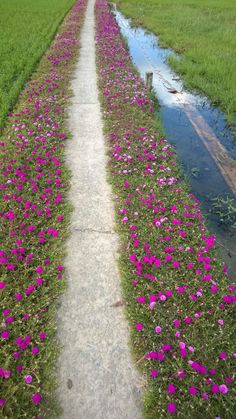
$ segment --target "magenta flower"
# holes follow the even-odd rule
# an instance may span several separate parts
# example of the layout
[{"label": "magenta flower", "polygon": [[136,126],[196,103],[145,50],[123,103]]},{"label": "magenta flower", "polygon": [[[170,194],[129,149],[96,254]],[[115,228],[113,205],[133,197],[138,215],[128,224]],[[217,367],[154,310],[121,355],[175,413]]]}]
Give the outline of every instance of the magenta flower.
[{"label": "magenta flower", "polygon": [[228,393],[228,387],[224,384],[223,384],[219,386],[219,391],[224,394]]},{"label": "magenta flower", "polygon": [[32,402],[35,404],[40,404],[42,400],[42,397],[40,393],[36,393],[32,395]]},{"label": "magenta flower", "polygon": [[152,369],[150,373],[153,378],[156,378],[158,374],[158,371],[156,369]]},{"label": "magenta flower", "polygon": [[189,394],[194,395],[198,394],[197,393],[197,389],[196,388],[192,386],[193,387],[189,387],[188,390]]},{"label": "magenta flower", "polygon": [[174,394],[176,391],[176,386],[175,388],[174,384],[170,383],[172,384],[168,384],[167,389],[168,394]]},{"label": "magenta flower", "polygon": [[37,355],[39,352],[39,348],[37,347],[33,347],[31,351],[33,355]]},{"label": "magenta flower", "polygon": [[6,340],[9,339],[10,335],[10,331],[6,330],[7,331],[3,331],[1,334],[1,337]]},{"label": "magenta flower", "polygon": [[167,409],[168,413],[173,414],[176,412],[177,408],[176,409],[176,404],[174,403],[170,403],[167,405]]},{"label": "magenta flower", "polygon": [[26,375],[25,377],[25,381],[27,384],[31,384],[33,379],[31,375]]},{"label": "magenta flower", "polygon": [[155,328],[155,332],[159,334],[160,332],[161,334],[162,328],[161,326],[160,326],[156,326]]},{"label": "magenta flower", "polygon": [[226,359],[228,356],[228,354],[224,352],[222,352],[219,354],[219,358],[222,359]]},{"label": "magenta flower", "polygon": [[139,331],[143,330],[143,324],[141,323],[136,323],[136,327],[135,325],[137,331]]}]

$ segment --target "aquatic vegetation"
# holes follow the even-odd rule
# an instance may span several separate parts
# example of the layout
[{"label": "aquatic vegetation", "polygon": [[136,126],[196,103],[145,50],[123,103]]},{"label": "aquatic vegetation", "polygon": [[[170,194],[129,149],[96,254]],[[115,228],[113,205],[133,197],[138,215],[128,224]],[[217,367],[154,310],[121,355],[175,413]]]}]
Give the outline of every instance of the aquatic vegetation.
[{"label": "aquatic vegetation", "polygon": [[50,48],[40,64],[36,73],[23,92],[17,109],[9,118],[1,139],[1,240],[0,261],[1,269],[0,292],[1,296],[0,311],[1,318],[0,339],[1,343],[0,360],[0,418],[26,418],[54,417],[54,407],[53,390],[55,386],[54,363],[56,354],[55,329],[55,311],[57,299],[64,286],[62,261],[63,253],[63,240],[66,234],[67,216],[69,209],[65,199],[68,183],[68,174],[64,166],[64,148],[68,135],[65,126],[66,119],[65,108],[68,102],[68,90],[71,71],[78,53],[80,28],[83,18],[86,0],[78,0],[68,15]]},{"label": "aquatic vegetation", "polygon": [[232,226],[230,227],[236,228],[236,211],[235,200],[232,198],[228,196],[224,197],[225,196],[217,196],[213,198],[212,197],[211,203],[212,201],[212,213],[216,214],[220,222],[227,226]]},{"label": "aquatic vegetation", "polygon": [[106,1],[98,0],[96,4],[96,30],[97,60],[101,98],[110,159],[109,172],[116,198],[117,223],[121,239],[120,269],[135,352],[147,382],[144,407],[146,417],[151,419],[168,417],[172,414],[182,418],[212,419],[217,417],[233,419],[235,410],[235,344],[234,307],[236,300],[235,285],[229,283],[226,267],[217,259],[215,249],[215,237],[207,232],[197,199],[188,190],[172,148],[155,128],[154,104],[149,93],[134,68],[116,22],[110,11]]}]

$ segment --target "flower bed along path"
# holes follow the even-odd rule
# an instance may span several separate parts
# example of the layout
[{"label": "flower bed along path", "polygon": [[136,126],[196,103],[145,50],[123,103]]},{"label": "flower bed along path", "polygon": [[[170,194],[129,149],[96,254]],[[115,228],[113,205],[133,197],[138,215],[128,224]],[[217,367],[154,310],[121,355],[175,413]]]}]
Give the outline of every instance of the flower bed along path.
[{"label": "flower bed along path", "polygon": [[101,96],[110,157],[109,173],[116,197],[117,220],[123,249],[120,261],[120,268],[132,331],[133,346],[147,381],[147,389],[145,399],[145,417],[152,419],[163,418],[175,415],[180,418],[211,419],[234,419],[236,410],[235,387],[235,324],[234,319],[235,285],[228,282],[227,269],[216,257],[214,248],[215,238],[207,233],[197,199],[190,194],[177,163],[175,153],[168,143],[155,129],[154,105],[147,91],[133,66],[117,24],[109,9],[107,2],[98,0],[96,5],[97,57]]},{"label": "flower bed along path", "polygon": [[1,342],[0,363],[0,418],[50,418],[54,417],[55,409],[53,398],[54,381],[53,368],[56,354],[55,345],[55,311],[58,296],[64,288],[63,269],[61,264],[63,256],[63,241],[65,237],[69,208],[65,198],[68,185],[68,174],[64,166],[64,148],[68,135],[65,128],[66,115],[65,108],[68,101],[68,88],[72,67],[78,52],[80,28],[86,4],[86,0],[78,0],[70,11],[50,48],[30,82],[22,93],[16,113],[11,115],[1,138],[1,249],[0,253],[1,273],[0,287],[1,301],[1,323],[0,338]]}]

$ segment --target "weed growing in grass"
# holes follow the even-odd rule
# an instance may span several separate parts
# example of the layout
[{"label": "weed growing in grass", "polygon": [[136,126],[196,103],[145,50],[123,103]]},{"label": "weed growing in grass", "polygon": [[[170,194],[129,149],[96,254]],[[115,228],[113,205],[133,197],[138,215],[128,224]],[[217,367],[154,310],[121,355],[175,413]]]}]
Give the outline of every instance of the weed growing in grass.
[{"label": "weed growing in grass", "polygon": [[117,226],[121,239],[120,269],[129,318],[134,349],[147,381],[147,389],[144,406],[145,416],[151,419],[160,419],[175,415],[180,418],[212,419],[217,417],[233,419],[235,410],[235,326],[234,322],[235,284],[229,284],[226,267],[215,257],[215,236],[209,236],[196,198],[190,194],[181,174],[173,149],[155,128],[155,115],[153,101],[133,67],[129,54],[121,37],[117,23],[110,12],[106,1],[100,0],[96,2],[97,60],[101,97],[110,157],[109,174],[116,197]]},{"label": "weed growing in grass", "polygon": [[22,94],[21,100],[15,113],[11,115],[0,142],[1,150],[1,238],[0,262],[1,268],[0,292],[1,296],[0,310],[1,320],[0,339],[1,343],[0,362],[0,418],[41,418],[58,416],[53,394],[56,383],[54,366],[57,350],[55,339],[55,314],[58,297],[64,288],[62,260],[63,256],[63,244],[67,230],[69,207],[65,199],[68,185],[68,173],[64,166],[64,146],[68,137],[65,126],[65,108],[68,102],[68,88],[72,67],[78,52],[80,27],[85,9],[86,0],[78,0],[64,22],[58,35],[40,65],[37,72]]}]

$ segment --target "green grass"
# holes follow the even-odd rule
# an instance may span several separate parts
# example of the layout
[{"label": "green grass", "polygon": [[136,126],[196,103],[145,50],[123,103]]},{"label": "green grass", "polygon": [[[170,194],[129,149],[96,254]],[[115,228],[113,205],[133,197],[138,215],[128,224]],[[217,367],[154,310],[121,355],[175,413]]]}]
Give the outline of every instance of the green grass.
[{"label": "green grass", "polygon": [[140,24],[160,36],[161,44],[172,48],[181,54],[181,60],[171,57],[170,64],[182,77],[187,87],[201,92],[207,95],[214,104],[218,105],[224,110],[229,124],[235,124],[236,114],[236,5],[235,0],[148,0],[118,0],[122,12],[135,19],[135,23]]},{"label": "green grass", "polygon": [[25,83],[28,80],[41,57],[49,45],[60,23],[74,2],[73,0],[0,0],[0,127],[2,127],[8,113],[12,110]]}]

